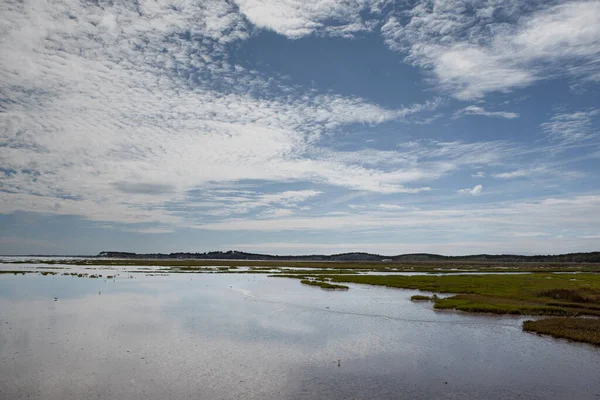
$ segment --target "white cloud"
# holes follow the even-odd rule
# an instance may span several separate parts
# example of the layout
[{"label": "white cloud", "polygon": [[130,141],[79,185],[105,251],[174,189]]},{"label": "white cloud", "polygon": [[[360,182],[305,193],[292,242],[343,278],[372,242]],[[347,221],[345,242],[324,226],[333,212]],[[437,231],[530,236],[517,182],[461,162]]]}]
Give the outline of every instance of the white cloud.
[{"label": "white cloud", "polygon": [[316,32],[350,37],[356,32],[372,30],[372,24],[361,19],[360,12],[368,6],[367,1],[327,0],[305,0],[301,1],[295,0],[235,0],[242,14],[257,27],[268,29],[291,38],[299,38]]},{"label": "white cloud", "polygon": [[473,195],[474,196],[479,195],[482,193],[483,189],[482,185],[480,184],[472,188],[468,188],[457,190],[457,193]]},{"label": "white cloud", "polygon": [[509,179],[526,178],[541,177],[566,178],[571,179],[584,177],[586,175],[579,171],[575,171],[566,169],[559,163],[550,163],[537,165],[527,168],[523,168],[515,170],[498,173],[492,175],[493,177],[501,179]]},{"label": "white cloud", "polygon": [[320,95],[277,84],[283,94],[267,92],[273,81],[226,60],[227,44],[248,38],[248,25],[235,6],[220,1],[182,3],[175,6],[165,3],[143,3],[137,8],[121,2],[98,6],[92,3],[49,3],[39,0],[27,0],[26,4],[1,3],[2,27],[0,35],[0,89],[9,100],[0,116],[0,161],[7,172],[3,172],[1,212],[27,211],[80,215],[96,221],[181,223],[183,214],[166,211],[165,204],[184,203],[188,192],[213,182],[236,182],[242,180],[321,183],[353,189],[387,193],[412,193],[427,189],[404,187],[426,172],[411,168],[367,165],[336,151],[320,151],[320,139],[345,125],[358,124],[372,125],[401,119],[437,108],[438,100],[397,109],[388,109],[358,98],[332,94]]},{"label": "white cloud", "polygon": [[354,210],[372,210],[393,211],[398,211],[405,210],[409,209],[405,206],[394,204],[379,203],[381,204],[370,205],[364,204],[349,204],[348,207]]},{"label": "white cloud", "polygon": [[561,4],[546,5],[539,3],[524,4],[517,0],[505,1],[484,0],[475,2],[460,0],[451,0],[442,2],[421,1],[407,14],[408,20],[405,24],[401,18],[391,16],[382,28],[382,33],[388,46],[394,50],[407,52],[409,61],[432,72],[439,85],[459,99],[474,99],[495,91],[505,92],[529,85],[539,80],[560,76],[580,77],[596,81],[600,75],[600,65],[597,58],[600,53],[600,3],[593,1],[578,1]]},{"label": "white cloud", "polygon": [[515,232],[511,234],[513,235],[511,236],[518,237],[541,237],[550,236],[552,235],[547,233],[541,232]]},{"label": "white cloud", "polygon": [[504,179],[511,179],[516,178],[527,177],[531,175],[532,174],[532,170],[519,169],[521,170],[517,170],[495,174],[493,176],[497,178]]},{"label": "white cloud", "polygon": [[277,218],[288,217],[294,214],[294,211],[290,209],[272,209],[264,212],[260,214],[260,217],[273,218]]},{"label": "white cloud", "polygon": [[584,239],[596,239],[596,240],[600,239],[600,235],[581,235],[583,236],[579,236],[579,238]]},{"label": "white cloud", "polygon": [[482,107],[472,105],[456,111],[453,115],[453,118],[459,118],[466,115],[476,115],[490,117],[502,118],[507,119],[511,119],[518,118],[519,114],[513,112],[491,111],[486,110]]},{"label": "white cloud", "polygon": [[[398,220],[370,217],[368,213],[403,214],[419,211],[394,204],[401,196],[433,191],[436,180],[463,169],[468,171],[485,166],[506,168],[507,162],[535,152],[505,141],[476,142],[416,140],[386,151],[378,149],[341,150],[324,146],[356,123],[365,127],[428,115],[442,104],[440,99],[398,108],[386,108],[361,98],[332,93],[320,94],[285,85],[285,81],[233,64],[227,55],[230,47],[251,36],[253,24],[295,38],[315,33],[348,35],[374,27],[359,14],[373,6],[365,2],[269,2],[238,1],[238,5],[217,1],[167,3],[159,2],[126,3],[54,2],[27,0],[0,3],[0,90],[4,99],[0,122],[0,213],[23,211],[62,215],[78,215],[93,221],[146,225],[131,230],[141,233],[166,233],[180,226],[230,230],[224,226],[272,230],[275,216],[301,229],[349,224],[350,216],[334,210],[316,220],[307,204],[323,194],[313,188],[334,187],[390,196],[376,201],[363,220],[353,222],[360,230],[375,223],[400,224]],[[533,24],[552,25],[552,21],[585,22],[581,8],[593,19],[595,5],[567,5],[534,11],[502,29],[495,25],[485,35],[476,23],[471,33],[478,43],[465,42],[464,30],[472,24],[465,14],[452,23],[456,2],[439,3],[429,19],[425,4],[415,9],[405,33],[392,32],[392,18],[384,30],[388,45],[409,51],[413,63],[432,68],[441,83],[462,97],[476,97],[492,90],[506,90],[547,76],[539,69],[515,63],[499,45],[504,38],[526,52],[535,42],[542,50],[526,60],[545,61],[560,42],[560,57],[591,61],[597,45],[592,40],[596,32],[593,24],[582,25],[578,31],[547,38]],[[470,105],[461,113],[511,118],[514,114]],[[298,190],[266,190],[242,185],[240,181],[265,182],[294,186]],[[566,131],[565,118],[558,117],[542,127],[549,135]],[[253,213],[258,217],[253,226],[247,219],[223,219]],[[571,75],[592,76],[592,71],[570,68]],[[442,10],[450,17],[442,23],[436,20]],[[466,193],[481,194],[481,184]],[[451,219],[458,212],[454,210],[442,216]]]},{"label": "white cloud", "polygon": [[[291,215],[294,211],[289,208],[300,208],[299,204],[320,195],[321,191],[311,190],[307,190],[287,191],[275,193],[258,193],[245,190],[242,191],[230,190],[223,191],[217,190],[207,192],[198,204],[207,208],[203,214],[222,217],[237,214],[246,214],[257,209],[262,210],[260,215],[270,217]],[[195,202],[185,203],[185,207],[194,206]]]},{"label": "white cloud", "polygon": [[482,205],[473,205],[450,208],[408,209],[391,216],[390,212],[376,211],[361,214],[359,219],[356,215],[318,215],[284,218],[275,220],[231,219],[195,226],[199,229],[230,231],[290,231],[299,230],[328,231],[377,229],[380,233],[390,229],[396,230],[400,228],[414,237],[419,230],[425,230],[427,237],[433,232],[441,232],[446,235],[454,236],[458,232],[468,232],[493,236],[497,235],[504,237],[508,234],[536,232],[547,232],[565,229],[576,231],[589,231],[589,227],[600,223],[600,215],[597,211],[600,206],[600,196],[595,195],[558,198],[549,198],[531,201],[495,203]]},{"label": "white cloud", "polygon": [[389,211],[405,210],[407,208],[404,206],[393,204],[379,204],[377,207],[382,210]]},{"label": "white cloud", "polygon": [[79,215],[93,221],[104,222],[116,222],[128,224],[141,224],[152,223],[173,226],[180,226],[184,225],[183,218],[174,213],[162,212],[148,207],[144,208],[136,204],[132,205],[122,202],[118,203],[113,200],[99,197],[91,199],[79,199],[57,198],[50,196],[40,196],[31,194],[0,192],[0,212],[7,214],[19,211],[33,212],[51,215]]},{"label": "white cloud", "polygon": [[572,143],[591,138],[597,136],[597,132],[593,130],[592,123],[594,119],[600,116],[600,110],[595,109],[588,111],[583,111],[571,113],[563,113],[555,115],[547,122],[541,124],[542,131],[547,134],[550,139],[559,141],[565,143]]}]

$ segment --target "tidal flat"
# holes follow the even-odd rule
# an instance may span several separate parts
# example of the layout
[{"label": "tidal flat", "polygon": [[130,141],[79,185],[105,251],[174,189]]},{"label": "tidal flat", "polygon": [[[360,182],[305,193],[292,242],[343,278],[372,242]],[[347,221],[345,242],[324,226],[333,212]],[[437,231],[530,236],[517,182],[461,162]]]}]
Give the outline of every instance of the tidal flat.
[{"label": "tidal flat", "polygon": [[[480,298],[454,298],[458,296],[511,297],[524,302],[540,301],[562,303],[557,306],[594,312],[598,275],[586,273],[548,273],[473,275],[436,275],[420,272],[416,275],[369,275],[368,269],[349,274],[284,269],[270,263],[258,272],[255,266],[237,265],[232,270],[215,267],[201,273],[172,270],[163,266],[135,266],[140,272],[130,272],[130,266],[98,265],[91,266],[56,264],[58,274],[40,274],[53,270],[23,263],[1,265],[12,273],[0,275],[0,397],[14,399],[77,399],[81,398],[160,399],[168,398],[225,399],[394,399],[437,398],[501,399],[512,398],[545,399],[595,399],[600,397],[600,385],[596,372],[600,366],[600,347],[546,336],[547,324],[530,329],[544,335],[523,331],[522,324],[541,319],[523,314],[463,313],[437,306],[441,302],[474,301]],[[349,287],[344,291],[328,290],[300,283],[302,279]],[[433,302],[411,302],[412,296],[428,296]],[[294,277],[282,280],[268,275]],[[12,271],[31,273],[14,275]]]}]

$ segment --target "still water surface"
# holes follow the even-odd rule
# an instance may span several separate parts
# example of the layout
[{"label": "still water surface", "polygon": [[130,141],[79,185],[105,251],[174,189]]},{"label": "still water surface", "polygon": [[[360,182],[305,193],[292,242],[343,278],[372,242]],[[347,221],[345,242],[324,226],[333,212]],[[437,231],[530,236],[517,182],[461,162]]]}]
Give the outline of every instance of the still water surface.
[{"label": "still water surface", "polygon": [[253,274],[173,274],[169,276],[121,275],[114,280],[32,275],[0,275],[0,398],[5,399],[426,399],[600,399],[600,348],[528,334],[521,331],[521,318],[479,316],[433,311],[430,303],[413,303],[409,299],[416,291],[354,285],[346,292],[332,292],[302,285],[296,280]]}]

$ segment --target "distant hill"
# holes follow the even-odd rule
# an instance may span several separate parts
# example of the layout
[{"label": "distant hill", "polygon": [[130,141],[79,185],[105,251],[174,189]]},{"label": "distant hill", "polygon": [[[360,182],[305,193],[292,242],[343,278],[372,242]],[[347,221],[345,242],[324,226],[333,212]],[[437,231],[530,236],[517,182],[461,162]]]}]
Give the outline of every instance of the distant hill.
[{"label": "distant hill", "polygon": [[250,253],[235,251],[218,251],[199,253],[171,253],[167,254],[159,253],[140,254],[129,252],[103,251],[96,257],[135,259],[201,259],[224,260],[253,260],[276,261],[320,261],[343,262],[395,262],[462,261],[485,262],[564,262],[587,263],[600,263],[600,252],[574,253],[555,255],[535,255],[531,256],[519,255],[491,255],[485,254],[461,256],[446,256],[434,254],[420,253],[389,256],[358,252],[324,255],[285,256]]}]

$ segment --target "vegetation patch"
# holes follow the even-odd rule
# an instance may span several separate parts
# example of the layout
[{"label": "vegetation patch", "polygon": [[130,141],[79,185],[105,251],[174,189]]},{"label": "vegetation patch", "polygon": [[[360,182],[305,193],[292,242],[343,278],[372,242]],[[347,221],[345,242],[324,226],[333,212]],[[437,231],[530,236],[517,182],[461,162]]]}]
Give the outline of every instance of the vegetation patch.
[{"label": "vegetation patch", "polygon": [[348,290],[349,288],[348,286],[336,284],[332,284],[327,282],[314,280],[302,279],[301,283],[306,285],[315,286],[321,287],[322,289],[337,290]]},{"label": "vegetation patch", "polygon": [[539,262],[535,261],[527,262],[508,262],[485,260],[453,260],[442,258],[438,260],[418,261],[418,258],[404,261],[385,262],[381,261],[303,261],[281,260],[236,260],[194,259],[141,259],[121,258],[109,259],[99,258],[95,259],[34,260],[16,261],[10,263],[30,263],[54,265],[75,265],[98,266],[160,266],[171,267],[175,269],[187,267],[252,267],[270,269],[289,267],[326,269],[363,270],[386,272],[413,272],[436,273],[483,272],[501,273],[506,272],[600,272],[600,264],[586,263],[582,258],[581,263],[563,262],[558,258],[553,262]]},{"label": "vegetation patch", "polygon": [[361,272],[366,272],[366,270],[348,269],[337,269],[315,270],[304,270],[300,269],[296,270],[284,269],[280,269],[279,272],[289,275],[315,276],[328,275],[350,275],[357,274]]},{"label": "vegetation patch", "polygon": [[447,298],[435,300],[434,309],[452,309],[460,311],[475,313],[509,314],[514,315],[574,315],[576,312],[571,311],[562,307],[545,305],[521,300],[517,300],[506,298],[488,296],[468,295],[458,295]]},{"label": "vegetation patch", "polygon": [[420,290],[441,293],[454,293],[458,295],[434,301],[436,309],[455,309],[470,312],[486,312],[500,314],[543,315],[600,315],[600,274],[540,274],[508,275],[504,274],[490,275],[403,276],[393,275],[382,276],[364,275],[328,276],[332,282],[339,283],[349,282]]},{"label": "vegetation patch", "polygon": [[585,342],[600,346],[600,319],[592,318],[547,318],[535,321],[525,321],[523,324],[523,330],[548,335],[558,338],[562,338],[580,342]]},{"label": "vegetation patch", "polygon": [[411,297],[411,301],[433,301],[433,298],[429,296],[421,295],[414,295],[412,296]]},{"label": "vegetation patch", "polygon": [[561,288],[548,290],[540,292],[539,295],[541,297],[546,297],[565,302],[586,303],[600,303],[600,295],[597,291],[584,287],[583,288],[571,289]]}]

